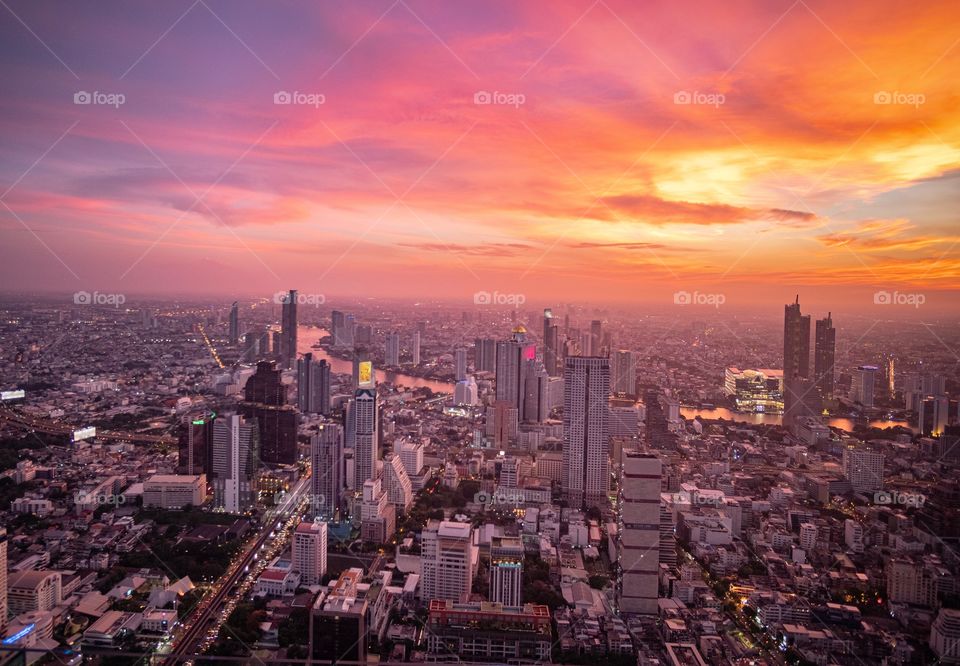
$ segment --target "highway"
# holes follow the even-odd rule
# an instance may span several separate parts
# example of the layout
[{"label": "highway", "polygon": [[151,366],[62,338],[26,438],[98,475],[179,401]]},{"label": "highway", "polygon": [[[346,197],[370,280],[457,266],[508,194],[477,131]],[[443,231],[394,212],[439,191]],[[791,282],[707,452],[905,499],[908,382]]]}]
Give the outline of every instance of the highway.
[{"label": "highway", "polygon": [[206,633],[211,629],[208,625],[215,614],[221,611],[226,601],[230,590],[241,581],[255,560],[257,555],[270,539],[275,530],[281,527],[284,522],[295,516],[304,501],[306,492],[310,489],[310,476],[301,479],[283,499],[279,505],[266,513],[258,535],[238,559],[234,560],[227,572],[184,622],[178,635],[174,637],[169,653],[162,663],[171,666],[189,659],[197,653]]},{"label": "highway", "polygon": [[[8,425],[32,432],[37,431],[45,434],[60,435],[69,437],[79,426],[33,416],[10,408],[0,408],[0,424]],[[174,444],[178,441],[175,437],[111,431],[97,429],[96,438],[102,440],[107,440],[156,444]]]}]

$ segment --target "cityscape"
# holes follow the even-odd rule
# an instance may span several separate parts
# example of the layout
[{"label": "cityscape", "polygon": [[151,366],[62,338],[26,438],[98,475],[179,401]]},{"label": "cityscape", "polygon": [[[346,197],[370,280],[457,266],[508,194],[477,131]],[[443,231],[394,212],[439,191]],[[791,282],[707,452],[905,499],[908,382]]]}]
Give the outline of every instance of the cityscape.
[{"label": "cityscape", "polygon": [[0,102],[0,586],[0,666],[344,665],[909,666],[960,664],[960,116],[960,6],[950,3],[696,2],[378,0],[268,3],[261,0],[190,0],[153,3],[0,0],[0,67],[8,94]]}]

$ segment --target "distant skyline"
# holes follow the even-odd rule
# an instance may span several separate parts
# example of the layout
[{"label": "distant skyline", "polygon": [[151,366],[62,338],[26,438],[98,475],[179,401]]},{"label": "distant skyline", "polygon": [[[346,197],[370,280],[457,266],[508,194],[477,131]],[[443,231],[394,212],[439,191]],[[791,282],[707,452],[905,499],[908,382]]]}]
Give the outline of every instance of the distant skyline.
[{"label": "distant skyline", "polygon": [[50,4],[7,0],[0,27],[0,287],[4,292],[266,295],[291,288],[330,296],[440,299],[470,307],[477,292],[522,293],[527,303],[673,304],[676,292],[724,294],[724,308],[777,309],[799,293],[806,313],[876,310],[877,292],[924,294],[923,309],[893,305],[875,316],[909,317],[956,308],[960,271],[960,90],[959,6],[955,3],[694,2],[375,2],[281,3],[192,0],[144,5],[115,2]]}]

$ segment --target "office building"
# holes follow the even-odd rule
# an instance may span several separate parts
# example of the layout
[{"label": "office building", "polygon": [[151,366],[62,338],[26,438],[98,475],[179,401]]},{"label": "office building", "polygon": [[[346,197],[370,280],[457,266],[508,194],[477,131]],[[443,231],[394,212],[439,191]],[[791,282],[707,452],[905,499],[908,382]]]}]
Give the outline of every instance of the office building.
[{"label": "office building", "polygon": [[479,389],[473,376],[469,376],[465,379],[457,382],[454,388],[454,404],[458,406],[474,406],[478,404],[479,400]]},{"label": "office building", "polygon": [[493,662],[499,664],[538,664],[550,662],[553,642],[549,607],[542,605],[526,604],[521,607],[509,607],[500,603],[487,602],[458,604],[443,598],[429,601],[428,626],[426,633],[428,660],[448,662],[453,654],[457,663]]},{"label": "office building", "polygon": [[809,378],[810,346],[810,316],[801,314],[798,296],[794,304],[785,305],[784,324],[784,338],[783,342],[784,358],[783,378],[784,384],[784,425],[790,425],[799,415],[793,405],[802,401],[802,397],[811,387],[797,380]]},{"label": "office building", "polygon": [[348,404],[346,417],[347,421],[347,429],[346,448],[352,449],[355,468],[353,488],[360,490],[364,482],[376,476],[376,462],[378,458],[379,436],[379,419],[376,389],[370,381],[363,386],[357,389],[353,400]]},{"label": "office building", "polygon": [[608,427],[608,400],[610,381],[609,359],[598,357],[568,357],[564,364],[563,452],[564,462],[562,490],[571,507],[580,508],[587,506],[606,506],[609,488]]},{"label": "office building", "polygon": [[240,335],[239,328],[239,313],[238,302],[234,301],[232,304],[229,317],[229,340],[231,345],[238,345]]},{"label": "office building", "polygon": [[637,393],[636,386],[637,372],[635,355],[630,350],[617,350],[613,355],[612,359],[611,378],[611,389],[614,394],[636,397]]},{"label": "office building", "polygon": [[931,628],[929,643],[930,648],[937,656],[940,664],[960,664],[960,610],[949,608],[941,608]]},{"label": "office building", "polygon": [[603,341],[602,322],[601,320],[593,320],[591,323],[589,335],[590,335],[590,355],[600,356],[604,355],[602,348]]},{"label": "office building", "polygon": [[178,473],[190,475],[204,474],[209,472],[212,435],[215,416],[211,413],[205,412],[185,417],[181,425],[178,443]]},{"label": "office building", "polygon": [[362,491],[361,516],[361,540],[381,544],[386,542],[395,532],[396,524],[396,507],[392,504],[383,488],[381,478],[367,479],[363,484]]},{"label": "office building", "polygon": [[843,450],[842,463],[844,476],[849,480],[852,488],[856,492],[870,492],[882,490],[884,483],[884,454],[861,447],[848,446]]},{"label": "office building", "polygon": [[396,332],[391,332],[386,337],[384,360],[386,366],[394,367],[400,365],[400,335]]},{"label": "office building", "polygon": [[496,341],[492,339],[485,339],[477,338],[475,341],[474,351],[475,357],[475,368],[477,372],[488,372],[493,373],[496,369]]},{"label": "office building", "polygon": [[421,572],[422,598],[426,601],[437,599],[448,599],[455,602],[465,602],[469,597],[478,560],[478,554],[473,527],[468,523],[430,520],[421,532]]},{"label": "office building", "polygon": [[306,353],[297,363],[298,392],[297,397],[298,407],[301,413],[330,415],[330,364],[324,359],[315,362],[312,353]]},{"label": "office building", "polygon": [[548,308],[543,311],[543,331],[542,336],[543,362],[547,373],[551,376],[555,376],[559,375],[558,350],[559,336],[558,331],[558,327],[554,324],[552,310]]},{"label": "office building", "polygon": [[311,437],[311,467],[312,471],[311,482],[312,497],[310,509],[315,519],[330,521],[338,519],[342,510],[341,496],[345,487],[345,467],[343,429],[338,423],[327,423],[319,426],[318,434]]},{"label": "office building", "polygon": [[814,363],[814,379],[822,399],[827,400],[832,399],[834,393],[836,330],[833,326],[831,313],[828,313],[827,317],[816,321],[815,332]]},{"label": "office building", "polygon": [[238,412],[248,419],[255,420],[259,431],[259,460],[266,465],[294,465],[298,460],[297,430],[299,415],[293,406],[287,404],[287,386],[282,383],[282,374],[275,361],[260,361],[254,374],[248,379],[244,389],[245,400],[238,407]]},{"label": "office building", "polygon": [[517,408],[507,401],[498,401],[487,407],[485,415],[485,434],[492,439],[495,447],[500,449],[509,448],[510,444],[516,440],[518,433],[519,414]]},{"label": "office building", "polygon": [[526,342],[526,329],[522,326],[516,326],[510,340],[497,342],[496,347],[496,380],[495,393],[496,401],[508,403],[522,414],[523,410],[524,386],[525,375],[524,371],[525,361],[532,361],[535,357],[535,346]]},{"label": "office building", "polygon": [[143,507],[148,508],[157,507],[170,510],[179,510],[186,506],[197,507],[203,505],[206,500],[206,479],[204,475],[171,475],[155,474],[144,481],[143,490]]},{"label": "office building", "polygon": [[319,663],[365,663],[367,658],[367,622],[369,602],[366,598],[366,590],[361,587],[362,569],[353,568],[342,573],[337,581],[327,593],[318,595],[311,610],[309,636],[310,658]]},{"label": "office building", "polygon": [[523,407],[522,420],[529,423],[541,423],[547,420],[550,414],[549,395],[549,376],[542,364],[538,359],[524,361],[523,368],[525,375],[522,385],[524,392],[522,403]]},{"label": "office building", "polygon": [[657,613],[659,556],[661,545],[661,488],[662,464],[659,458],[651,454],[638,452],[624,452],[620,486],[620,535],[618,556],[621,573],[618,598],[619,610],[624,613],[653,614]]},{"label": "office building", "polygon": [[255,373],[249,377],[244,387],[244,400],[247,402],[273,406],[287,405],[287,388],[282,382],[282,374],[274,361],[263,360],[257,363]]},{"label": "office building", "polygon": [[454,350],[454,373],[455,381],[459,382],[465,380],[467,376],[467,350],[464,348],[458,348]]},{"label": "office building", "polygon": [[297,355],[297,328],[298,324],[297,309],[297,303],[298,299],[296,290],[290,290],[282,304],[281,335],[281,342],[278,356],[284,368],[293,368]]},{"label": "office building", "polygon": [[422,442],[415,442],[404,439],[395,441],[394,450],[399,456],[408,477],[419,476],[424,467],[424,446]]},{"label": "office building", "polygon": [[949,422],[950,401],[948,396],[927,396],[917,400],[918,427],[922,435],[926,436],[939,437],[945,432]]},{"label": "office building", "polygon": [[866,408],[872,408],[874,404],[875,386],[878,367],[870,365],[863,365],[857,367],[854,372],[853,380],[850,397],[852,401],[861,405]]},{"label": "office building", "polygon": [[383,479],[383,485],[389,501],[395,506],[398,512],[406,512],[413,503],[413,492],[412,483],[399,455],[391,453],[384,456]]},{"label": "office building", "polygon": [[490,547],[490,600],[503,606],[516,607],[522,604],[522,589],[524,550],[523,544],[520,538],[492,536]]},{"label": "office building", "polygon": [[256,480],[259,455],[259,433],[256,422],[249,420],[238,414],[229,414],[218,417],[214,423],[211,470],[214,493],[214,506],[229,513],[240,513],[254,508],[256,503]]},{"label": "office building", "polygon": [[319,585],[327,571],[328,528],[326,523],[321,521],[311,522],[301,521],[294,532],[292,547],[292,567],[301,574],[301,583],[305,585]]},{"label": "office building", "polygon": [[414,332],[412,342],[412,362],[414,366],[419,366],[421,363],[421,344],[422,334],[419,330]]},{"label": "office building", "polygon": [[7,574],[7,610],[12,617],[25,613],[39,611],[51,611],[62,603],[62,576],[60,572],[47,570],[25,570],[21,571],[12,571]]}]

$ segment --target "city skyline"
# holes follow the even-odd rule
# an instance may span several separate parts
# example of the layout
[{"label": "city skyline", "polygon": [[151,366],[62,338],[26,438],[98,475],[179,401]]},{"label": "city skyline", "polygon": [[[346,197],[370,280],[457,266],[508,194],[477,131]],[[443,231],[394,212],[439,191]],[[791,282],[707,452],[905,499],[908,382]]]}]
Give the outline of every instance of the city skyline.
[{"label": "city skyline", "polygon": [[[479,291],[524,295],[529,302],[565,298],[601,302],[669,302],[676,291],[724,294],[727,303],[781,303],[784,291],[801,291],[810,303],[830,295],[833,311],[870,304],[876,291],[923,293],[930,309],[954,307],[958,258],[955,218],[959,157],[954,88],[960,53],[949,30],[960,10],[946,1],[911,9],[891,2],[839,7],[823,3],[742,3],[733,8],[568,2],[540,12],[536,3],[446,6],[427,2],[271,7],[266,19],[259,4],[181,3],[135,8],[114,4],[49,10],[14,0],[0,29],[3,73],[10,93],[0,111],[5,139],[0,277],[6,289],[67,292],[230,294],[237,283],[268,285],[269,293],[295,285],[315,293],[468,300]],[[108,27],[113,38],[89,44]]]}]

